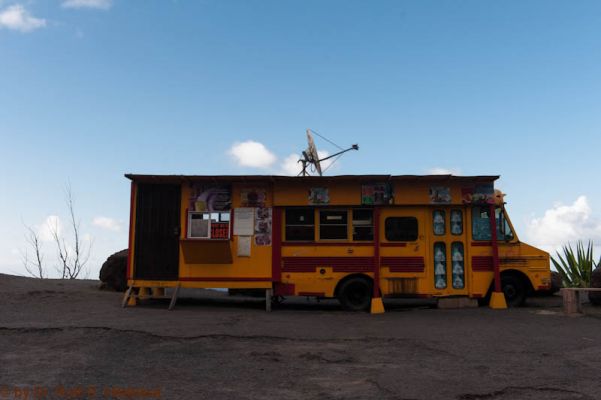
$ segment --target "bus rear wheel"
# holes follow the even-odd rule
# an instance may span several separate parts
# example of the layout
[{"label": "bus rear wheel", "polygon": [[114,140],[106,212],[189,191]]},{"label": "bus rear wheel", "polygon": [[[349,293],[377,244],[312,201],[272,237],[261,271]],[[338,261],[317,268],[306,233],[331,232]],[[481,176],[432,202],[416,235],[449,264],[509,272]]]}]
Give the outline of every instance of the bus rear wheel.
[{"label": "bus rear wheel", "polygon": [[523,305],[526,299],[527,291],[526,285],[522,279],[513,275],[503,275],[501,278],[501,287],[503,292],[505,296],[506,302],[509,307],[518,307]]},{"label": "bus rear wheel", "polygon": [[343,308],[350,311],[364,311],[369,309],[371,303],[372,285],[368,280],[360,277],[353,277],[343,282],[339,288],[337,297]]}]

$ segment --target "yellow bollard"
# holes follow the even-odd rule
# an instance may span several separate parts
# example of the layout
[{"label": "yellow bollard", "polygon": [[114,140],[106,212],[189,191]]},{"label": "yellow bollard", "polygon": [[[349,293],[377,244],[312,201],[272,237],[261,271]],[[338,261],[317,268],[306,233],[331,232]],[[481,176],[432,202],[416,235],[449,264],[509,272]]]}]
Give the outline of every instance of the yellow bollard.
[{"label": "yellow bollard", "polygon": [[373,314],[380,314],[385,312],[382,299],[383,298],[380,297],[376,298],[372,298],[371,302],[371,306],[370,313]]},{"label": "yellow bollard", "polygon": [[489,306],[492,309],[506,309],[507,307],[505,297],[503,292],[492,292],[490,301]]},{"label": "yellow bollard", "polygon": [[165,292],[164,288],[160,287],[155,287],[153,288],[152,289],[152,297],[155,298],[163,298],[165,294]]}]

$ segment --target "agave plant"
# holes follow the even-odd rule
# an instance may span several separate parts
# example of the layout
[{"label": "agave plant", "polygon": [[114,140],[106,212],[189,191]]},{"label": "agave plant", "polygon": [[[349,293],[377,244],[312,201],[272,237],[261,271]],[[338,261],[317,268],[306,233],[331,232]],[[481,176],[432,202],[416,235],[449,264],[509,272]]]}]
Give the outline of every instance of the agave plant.
[{"label": "agave plant", "polygon": [[577,244],[575,253],[570,243],[562,248],[563,256],[557,251],[557,258],[551,257],[553,263],[561,277],[565,287],[590,287],[592,270],[601,262],[595,263],[593,256],[593,243],[589,242],[586,248],[580,240]]}]

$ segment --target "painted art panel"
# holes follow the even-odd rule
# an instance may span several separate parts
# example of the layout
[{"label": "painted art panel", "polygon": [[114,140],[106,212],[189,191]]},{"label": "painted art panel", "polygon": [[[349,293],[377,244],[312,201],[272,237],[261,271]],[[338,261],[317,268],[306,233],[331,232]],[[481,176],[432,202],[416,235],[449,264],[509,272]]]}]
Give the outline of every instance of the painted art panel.
[{"label": "painted art panel", "polygon": [[362,205],[381,205],[390,204],[392,197],[392,192],[391,185],[384,183],[377,183],[375,184],[370,184],[362,185],[361,202]]},{"label": "painted art panel", "polygon": [[222,186],[214,186],[198,184],[192,184],[190,192],[189,207],[189,211],[207,211],[211,212],[216,211],[227,211],[231,209],[231,187],[226,185]]},{"label": "painted art panel", "polygon": [[266,201],[267,196],[265,188],[243,188],[240,193],[241,199],[241,207],[265,207]]},{"label": "painted art panel", "polygon": [[451,196],[449,187],[441,186],[434,186],[429,188],[429,192],[430,202],[434,204],[447,204],[451,203]]},{"label": "painted art panel", "polygon": [[329,204],[330,201],[328,188],[318,187],[313,187],[315,188],[310,188],[309,192],[308,199],[310,205],[316,205]]}]

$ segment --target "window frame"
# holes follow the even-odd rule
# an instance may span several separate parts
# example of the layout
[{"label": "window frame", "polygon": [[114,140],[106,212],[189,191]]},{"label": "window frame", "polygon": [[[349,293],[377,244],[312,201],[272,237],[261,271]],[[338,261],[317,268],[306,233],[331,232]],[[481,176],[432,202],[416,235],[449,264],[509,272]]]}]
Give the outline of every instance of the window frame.
[{"label": "window frame", "polygon": [[[232,236],[232,218],[231,211],[188,211],[186,222],[186,239],[197,240],[230,240]],[[197,215],[208,216],[208,218],[202,218],[203,221],[207,220],[207,236],[192,236],[192,222],[193,216],[199,216]],[[222,224],[227,223],[227,237],[218,237],[216,238],[212,237],[212,227],[213,223],[218,224],[216,223]],[[217,220],[213,221],[212,215],[217,214]],[[221,219],[227,214],[227,220]]]},{"label": "window frame", "polygon": [[[319,241],[323,241],[327,242],[336,241],[349,242],[349,209],[331,208],[320,208],[316,210],[318,225],[317,233],[316,235]],[[345,226],[345,238],[322,238],[322,223],[321,216],[322,218],[322,213],[328,213],[326,212],[340,213],[344,213],[346,216],[346,222],[343,224],[329,224],[325,223],[323,225],[328,226]]]},{"label": "window frame", "polygon": [[[495,209],[495,219],[497,222],[497,242],[516,242],[518,239],[514,229],[504,207],[496,206]],[[477,238],[474,233],[475,221],[474,214],[475,210],[479,209],[481,213],[484,208],[487,212],[490,212],[488,206],[473,206],[470,214],[471,224],[471,234],[472,240],[480,242],[492,241],[492,233],[490,225],[490,215],[487,219],[488,223],[489,238]],[[500,221],[507,225],[510,229],[512,234],[512,238],[505,238],[506,234],[504,231],[504,227],[501,226]]]},{"label": "window frame", "polygon": [[[353,242],[368,243],[373,242],[375,238],[375,229],[374,208],[350,208],[350,214],[351,220],[350,227],[351,229],[350,238]],[[356,221],[365,221],[363,220],[355,220],[355,215],[353,214],[357,211],[368,211],[371,215],[371,224],[355,224]],[[371,230],[371,239],[355,239],[355,227],[361,228],[365,228],[369,227]]]},{"label": "window frame", "polygon": [[[284,235],[284,241],[289,242],[314,242],[316,237],[316,226],[315,215],[316,207],[288,207],[284,209],[284,219],[283,223]],[[306,210],[310,211],[312,215],[313,223],[311,224],[288,224],[288,217],[287,212],[293,210]],[[289,239],[287,229],[289,226],[296,227],[306,227],[313,226],[313,234],[311,239]]]},{"label": "window frame", "polygon": [[[419,218],[415,216],[398,216],[390,215],[385,218],[384,223],[384,237],[387,242],[392,242],[396,243],[401,242],[405,243],[416,242],[419,238],[419,234],[420,230],[419,225]],[[415,221],[416,228],[415,231],[415,237],[411,240],[407,240],[390,238],[389,234],[388,225],[388,221],[391,219],[411,219]]]}]

